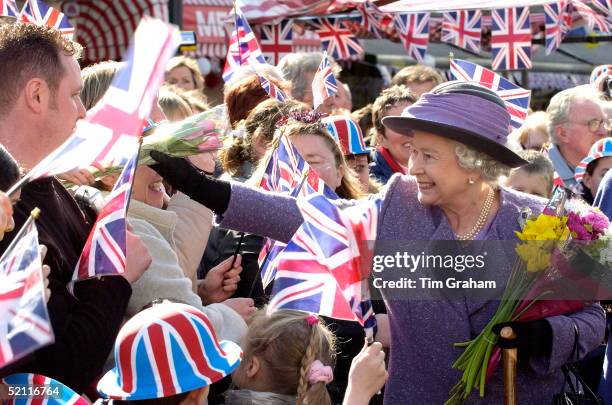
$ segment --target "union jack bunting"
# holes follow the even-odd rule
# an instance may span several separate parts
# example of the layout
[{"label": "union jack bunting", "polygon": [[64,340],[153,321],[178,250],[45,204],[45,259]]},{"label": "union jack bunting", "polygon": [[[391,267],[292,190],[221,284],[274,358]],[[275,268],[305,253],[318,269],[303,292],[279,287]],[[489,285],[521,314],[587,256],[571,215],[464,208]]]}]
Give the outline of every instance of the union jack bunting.
[{"label": "union jack bunting", "polygon": [[15,0],[0,0],[0,16],[6,16],[13,17],[17,18],[19,15],[19,13]]},{"label": "union jack bunting", "polygon": [[100,212],[86,242],[72,277],[71,289],[74,282],[97,276],[122,274],[125,270],[126,262],[126,217],[134,175],[138,160],[138,153],[134,153],[132,158],[124,168],[106,203]]},{"label": "union jack bunting", "polygon": [[440,41],[452,44],[456,46],[476,53],[480,53],[481,47],[481,10],[475,10],[471,11],[467,10],[448,12],[443,13],[442,36]]},{"label": "union jack bunting", "polygon": [[563,38],[570,28],[572,24],[572,13],[568,10],[569,4],[568,0],[562,0],[547,4],[544,5],[545,17],[545,32],[546,54],[548,55],[554,52],[561,44]]},{"label": "union jack bunting", "polygon": [[493,90],[503,99],[511,118],[511,124],[513,128],[518,128],[523,125],[527,115],[531,94],[531,90],[526,90],[516,85],[492,71],[476,64],[468,61],[453,58],[450,62],[450,71],[455,79],[465,81],[474,81],[484,86]]},{"label": "union jack bunting", "polygon": [[335,95],[338,90],[338,86],[332,70],[332,66],[327,56],[327,52],[324,51],[322,60],[313,78],[312,85],[313,105],[316,110],[326,99]]},{"label": "union jack bunting", "polygon": [[356,60],[362,58],[364,50],[359,39],[344,25],[343,20],[336,18],[320,18],[312,22],[319,36],[322,43],[322,47],[334,60]]},{"label": "union jack bunting", "polygon": [[532,38],[530,20],[529,7],[517,7],[515,8],[493,9],[491,13],[492,21],[492,34],[491,38],[492,60],[492,66],[493,70],[506,70],[529,69],[532,67],[531,55],[531,42]]},{"label": "union jack bunting", "polygon": [[281,102],[284,102],[286,98],[284,92],[262,75],[258,74],[259,79],[262,87],[270,97],[276,99]]},{"label": "union jack bunting", "polygon": [[364,324],[364,316],[373,317],[372,312],[367,306],[360,305],[363,299],[363,284],[368,278],[372,255],[372,248],[365,242],[375,240],[378,213],[381,200],[371,200],[349,209],[352,212],[342,212],[330,200],[319,194],[313,194],[303,199],[297,199],[304,221],[280,256],[273,291],[268,310],[272,312],[279,309],[292,309],[315,313],[339,319],[354,320]]},{"label": "union jack bunting", "polygon": [[0,260],[0,367],[7,365],[40,348],[54,342],[54,336],[46,306],[44,281],[42,274],[42,265],[38,249],[38,232],[33,220],[28,220],[20,237],[13,241]]},{"label": "union jack bunting", "polygon": [[396,13],[394,20],[394,24],[398,31],[401,41],[409,56],[420,63],[424,63],[424,58],[426,53],[429,39],[429,27],[430,13]]},{"label": "union jack bunting", "polygon": [[277,65],[281,59],[283,57],[293,52],[293,20],[284,20],[277,24],[260,26],[260,35],[259,39],[262,53],[267,62],[272,65]]},{"label": "union jack bunting", "polygon": [[86,118],[77,122],[75,133],[27,174],[27,180],[56,175],[77,169],[87,168],[91,166],[102,167],[124,166],[132,156],[139,136],[150,113],[153,102],[157,96],[157,91],[163,80],[166,62],[175,52],[180,42],[180,35],[176,27],[145,16],[136,30],[134,40],[125,57],[126,64],[118,72],[110,87],[98,104],[88,111]]},{"label": "union jack bunting", "polygon": [[225,82],[230,81],[236,69],[244,65],[248,65],[265,64],[266,62],[255,36],[247,20],[243,15],[237,4],[234,10],[234,29],[231,36],[224,69],[223,74],[223,78]]},{"label": "union jack bunting", "polygon": [[592,0],[591,3],[594,6],[605,15],[608,17],[612,17],[612,0]]},{"label": "union jack bunting", "polygon": [[[580,15],[586,23],[587,26],[590,31],[596,30],[601,32],[605,32],[607,33],[611,31],[611,25],[609,19],[610,15],[606,13],[606,16],[601,15],[587,5],[583,2],[579,0],[572,0],[573,7]],[[601,11],[602,3],[597,6]]]},{"label": "union jack bunting", "polygon": [[18,20],[28,23],[50,26],[60,31],[67,39],[72,39],[74,33],[74,29],[65,15],[58,10],[41,1],[35,0],[26,0]]},{"label": "union jack bunting", "polygon": [[2,380],[8,386],[46,386],[46,391],[52,394],[44,397],[29,396],[23,397],[16,397],[8,399],[5,403],[7,405],[89,405],[90,403],[70,388],[58,381],[43,375],[21,373],[9,375]]},{"label": "union jack bunting", "polygon": [[375,36],[377,38],[381,38],[381,30],[382,32],[381,20],[384,14],[377,6],[370,1],[367,0],[357,6],[360,15],[358,23],[364,29]]}]

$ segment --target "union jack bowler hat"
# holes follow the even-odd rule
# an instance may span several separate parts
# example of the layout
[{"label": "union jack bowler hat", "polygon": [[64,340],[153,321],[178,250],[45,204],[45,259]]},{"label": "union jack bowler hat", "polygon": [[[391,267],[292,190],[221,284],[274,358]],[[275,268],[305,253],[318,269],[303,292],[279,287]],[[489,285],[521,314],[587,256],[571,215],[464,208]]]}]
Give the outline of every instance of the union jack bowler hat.
[{"label": "union jack bowler hat", "polygon": [[57,405],[89,405],[89,402],[83,398],[69,387],[51,378],[36,374],[20,373],[7,376],[2,380],[6,385],[13,388],[9,393],[12,396],[4,403],[8,405],[29,405],[34,404]]},{"label": "union jack bowler hat", "polygon": [[122,327],[115,343],[115,367],[103,376],[96,387],[103,397],[124,400],[137,400],[167,397],[195,390],[209,385],[230,374],[241,362],[242,350],[235,343],[227,341],[218,341],[214,330],[207,316],[200,309],[184,304],[165,302],[139,312]]},{"label": "union jack bowler hat", "polygon": [[574,177],[577,181],[582,181],[583,178],[586,172],[587,166],[592,162],[596,160],[604,157],[608,157],[612,156],[612,138],[608,137],[599,140],[592,145],[588,155],[578,164],[575,170]]},{"label": "union jack bowler hat", "polygon": [[383,126],[404,135],[412,135],[414,130],[419,130],[427,132],[462,143],[510,167],[517,167],[528,163],[506,145],[510,126],[510,116],[503,101],[496,92],[475,82],[465,81],[450,81],[437,86],[428,93],[423,94],[418,101],[405,109],[400,116],[388,116],[382,119]]},{"label": "union jack bowler hat", "polygon": [[338,115],[323,118],[322,121],[326,125],[328,130],[335,139],[339,141],[342,151],[344,155],[361,154],[369,154],[370,150],[366,147],[361,129],[358,124],[349,117]]}]

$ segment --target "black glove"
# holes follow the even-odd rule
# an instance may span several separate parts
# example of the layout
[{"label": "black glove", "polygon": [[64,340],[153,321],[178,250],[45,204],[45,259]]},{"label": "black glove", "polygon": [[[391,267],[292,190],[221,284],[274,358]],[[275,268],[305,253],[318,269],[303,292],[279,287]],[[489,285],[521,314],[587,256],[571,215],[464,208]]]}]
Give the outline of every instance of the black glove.
[{"label": "black glove", "polygon": [[507,339],[500,336],[498,340],[497,345],[502,348],[518,348],[520,352],[526,352],[530,354],[541,354],[545,356],[549,356],[552,348],[552,328],[546,320],[535,320],[537,321],[519,322],[507,322],[494,325],[492,329],[493,333],[499,334],[502,329],[507,326],[511,327],[516,335],[516,339]]},{"label": "black glove", "polygon": [[152,150],[150,156],[159,163],[149,166],[163,177],[168,183],[194,200],[207,207],[217,214],[221,215],[225,212],[229,204],[231,189],[230,184],[224,181],[212,178],[194,166],[187,159],[174,157],[158,151]]}]

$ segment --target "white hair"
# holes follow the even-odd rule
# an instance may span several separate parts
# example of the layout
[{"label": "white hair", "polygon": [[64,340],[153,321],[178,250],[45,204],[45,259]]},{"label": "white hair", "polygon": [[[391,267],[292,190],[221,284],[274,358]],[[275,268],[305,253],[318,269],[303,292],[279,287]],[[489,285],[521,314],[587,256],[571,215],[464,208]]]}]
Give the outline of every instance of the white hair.
[{"label": "white hair", "polygon": [[[299,101],[303,101],[307,88],[310,88],[311,83],[306,80],[307,74],[316,72],[322,60],[323,56],[323,52],[312,52],[310,53],[295,53],[286,55],[279,61],[278,66],[282,71],[285,77],[291,84],[291,94],[293,98]],[[332,59],[328,54],[333,71],[336,76],[340,73],[340,68]]]},{"label": "white hair", "polygon": [[459,166],[468,171],[474,171],[480,174],[484,181],[496,188],[497,187],[499,178],[508,174],[511,168],[485,153],[476,150],[460,142],[455,142],[455,146],[454,151],[457,157]]},{"label": "white hair", "polygon": [[550,139],[554,144],[558,144],[555,134],[555,129],[568,121],[569,114],[571,105],[577,101],[588,100],[601,104],[603,100],[602,95],[594,86],[588,85],[582,85],[563,90],[553,96],[546,111],[548,115],[549,119],[547,128]]}]

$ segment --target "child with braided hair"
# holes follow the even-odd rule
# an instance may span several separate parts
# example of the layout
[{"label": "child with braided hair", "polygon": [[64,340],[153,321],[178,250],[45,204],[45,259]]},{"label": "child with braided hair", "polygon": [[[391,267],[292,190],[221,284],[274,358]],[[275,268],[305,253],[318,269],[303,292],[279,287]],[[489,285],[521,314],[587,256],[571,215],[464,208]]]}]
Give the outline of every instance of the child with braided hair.
[{"label": "child with braided hair", "polygon": [[334,337],[327,327],[320,322],[316,316],[289,310],[281,310],[268,315],[264,309],[257,312],[251,320],[248,333],[242,345],[244,351],[243,362],[232,375],[233,381],[241,389],[228,392],[226,405],[253,405],[257,404],[284,405],[327,405],[331,403],[326,385],[333,380],[334,344]]}]

